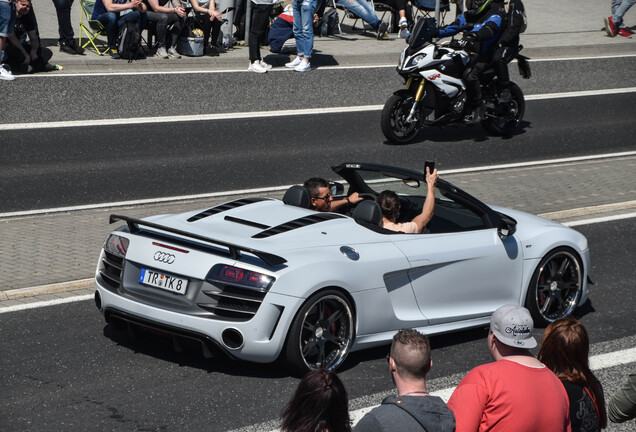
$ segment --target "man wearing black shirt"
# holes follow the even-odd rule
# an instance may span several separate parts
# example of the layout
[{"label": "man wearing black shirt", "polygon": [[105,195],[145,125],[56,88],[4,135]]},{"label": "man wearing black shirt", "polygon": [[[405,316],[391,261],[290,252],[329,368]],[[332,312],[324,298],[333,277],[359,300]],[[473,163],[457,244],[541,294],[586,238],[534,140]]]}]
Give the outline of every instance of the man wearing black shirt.
[{"label": "man wearing black shirt", "polygon": [[52,56],[51,50],[41,47],[38,30],[37,22],[30,0],[18,0],[16,4],[16,20],[14,28],[14,33],[8,37],[10,44],[7,48],[6,52],[7,56],[7,63],[11,65],[12,69],[25,73],[41,72],[43,71],[48,72],[56,68],[48,62]]}]

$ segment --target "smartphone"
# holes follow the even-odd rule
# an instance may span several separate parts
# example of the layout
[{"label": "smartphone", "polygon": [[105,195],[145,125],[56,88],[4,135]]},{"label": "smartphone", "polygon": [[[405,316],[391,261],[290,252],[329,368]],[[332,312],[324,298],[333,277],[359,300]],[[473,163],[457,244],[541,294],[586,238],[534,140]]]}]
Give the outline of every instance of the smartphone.
[{"label": "smartphone", "polygon": [[425,161],[424,168],[424,174],[426,177],[426,168],[429,168],[429,173],[433,173],[435,166],[435,162],[433,161]]}]

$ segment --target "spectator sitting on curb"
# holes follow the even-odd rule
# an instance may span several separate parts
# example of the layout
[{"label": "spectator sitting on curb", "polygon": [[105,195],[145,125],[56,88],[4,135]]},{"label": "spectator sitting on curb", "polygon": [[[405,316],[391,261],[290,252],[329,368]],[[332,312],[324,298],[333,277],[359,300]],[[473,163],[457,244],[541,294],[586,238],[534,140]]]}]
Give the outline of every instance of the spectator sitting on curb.
[{"label": "spectator sitting on curb", "polygon": [[[16,8],[13,0],[0,0],[0,56],[4,56],[3,51],[7,42],[7,38],[14,33],[14,29],[16,18]],[[0,57],[0,79],[10,81],[15,79],[8,65],[2,64],[2,60]]]},{"label": "spectator sitting on curb", "polygon": [[[147,18],[149,22],[154,22],[156,26],[156,34],[157,48],[155,56],[160,58],[167,59],[172,58],[177,59],[181,58],[176,49],[178,39],[185,24],[186,12],[178,0],[145,0],[149,7],[147,13]],[[172,29],[168,33],[168,27],[172,25]],[[166,43],[169,39],[169,45],[166,50]]]},{"label": "spectator sitting on curb", "polygon": [[120,59],[118,51],[117,42],[120,27],[127,22],[139,22],[142,29],[146,20],[145,16],[147,9],[142,0],[106,0],[96,0],[92,15],[92,19],[97,20],[104,26],[107,32],[107,37],[109,48],[109,53],[112,59]]},{"label": "spectator sitting on curb", "polygon": [[636,3],[636,0],[611,0],[611,10],[612,14],[610,17],[604,18],[605,27],[606,31],[611,38],[617,35],[617,34],[623,37],[630,38],[632,37],[632,32],[623,24],[623,17],[628,10]]},{"label": "spectator sitting on curb", "polygon": [[552,371],[540,362],[528,350],[537,346],[537,342],[533,336],[533,321],[528,309],[514,305],[504,305],[496,310],[491,317],[490,330],[487,340],[489,350],[494,362],[479,366],[470,371],[461,381],[449,399],[448,406],[454,412],[456,419],[456,432],[490,431],[495,432],[558,432],[571,431],[569,413],[569,402],[567,394],[560,381]]},{"label": "spectator sitting on curb", "polygon": [[[16,4],[16,20],[14,28],[14,34],[8,37],[10,43],[6,50],[7,62],[14,70],[18,70],[21,73],[46,72],[55,70],[55,66],[47,62],[52,56],[52,51],[41,46],[35,14],[31,7],[32,6],[30,0],[18,0]],[[25,41],[28,35],[29,42]]]},{"label": "spectator sitting on curb", "polygon": [[204,44],[205,54],[209,56],[220,56],[220,51],[217,45],[223,20],[222,13],[216,10],[214,0],[203,0],[200,2],[197,0],[190,0],[195,18],[203,30],[204,36]]},{"label": "spectator sitting on curb", "polygon": [[372,26],[372,27],[377,33],[377,39],[384,39],[387,35],[388,23],[379,19],[374,10],[372,3],[366,0],[337,0],[337,5],[341,6]]},{"label": "spectator sitting on curb", "polygon": [[381,405],[373,409],[362,418],[354,428],[354,432],[413,431],[444,432],[451,432],[455,430],[455,422],[453,414],[440,397],[429,395],[426,383],[426,376],[431,369],[433,364],[430,355],[430,344],[428,338],[415,330],[411,329],[402,329],[394,336],[388,360],[390,373],[397,390],[398,396],[390,396],[384,399]]}]

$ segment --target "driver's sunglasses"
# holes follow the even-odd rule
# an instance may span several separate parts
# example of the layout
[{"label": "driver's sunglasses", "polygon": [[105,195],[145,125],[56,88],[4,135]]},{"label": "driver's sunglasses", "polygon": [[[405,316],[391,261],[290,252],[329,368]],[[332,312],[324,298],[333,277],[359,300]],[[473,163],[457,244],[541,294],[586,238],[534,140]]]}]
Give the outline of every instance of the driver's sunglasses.
[{"label": "driver's sunglasses", "polygon": [[322,199],[326,201],[327,201],[333,196],[329,193],[324,196],[322,197],[316,197],[313,199]]}]

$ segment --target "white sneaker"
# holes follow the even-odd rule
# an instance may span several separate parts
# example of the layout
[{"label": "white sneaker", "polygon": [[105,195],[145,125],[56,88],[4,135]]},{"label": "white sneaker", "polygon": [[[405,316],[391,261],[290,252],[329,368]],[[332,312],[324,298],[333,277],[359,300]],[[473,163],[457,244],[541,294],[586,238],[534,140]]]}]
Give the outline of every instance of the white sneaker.
[{"label": "white sneaker", "polygon": [[272,65],[269,64],[262,60],[259,61],[259,62],[261,66],[265,67],[268,71],[272,69]]},{"label": "white sneaker", "polygon": [[269,70],[267,68],[263,66],[260,62],[256,61],[252,63],[248,66],[248,71],[259,73],[265,73]]},{"label": "white sneaker", "polygon": [[310,71],[311,69],[310,62],[308,61],[302,61],[293,69],[296,71],[301,72]]},{"label": "white sneaker", "polygon": [[167,53],[170,58],[180,59],[181,57],[181,55],[177,52],[175,47],[172,47],[168,49]]},{"label": "white sneaker", "polygon": [[169,58],[169,56],[167,52],[165,47],[162,46],[162,47],[157,48],[157,50],[155,54],[155,56],[160,58],[167,59]]},{"label": "white sneaker", "polygon": [[10,80],[15,80],[15,75],[14,77],[8,65],[0,65],[0,79],[5,80],[12,81]]},{"label": "white sneaker", "polygon": [[407,28],[402,28],[399,33],[399,37],[405,39],[407,39],[410,35],[410,33]]},{"label": "white sneaker", "polygon": [[399,22],[398,27],[402,29],[408,27],[408,23],[406,17],[402,17]]},{"label": "white sneaker", "polygon": [[303,60],[303,58],[297,56],[293,61],[285,64],[286,67],[291,68],[296,68]]}]

